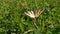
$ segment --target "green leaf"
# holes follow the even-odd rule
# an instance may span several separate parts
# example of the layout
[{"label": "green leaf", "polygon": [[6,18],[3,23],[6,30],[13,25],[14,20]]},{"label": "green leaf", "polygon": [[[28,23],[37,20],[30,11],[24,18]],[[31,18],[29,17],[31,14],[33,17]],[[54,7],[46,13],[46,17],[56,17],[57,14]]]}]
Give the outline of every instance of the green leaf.
[{"label": "green leaf", "polygon": [[21,22],[20,24],[20,28],[23,33],[24,31],[24,26]]}]

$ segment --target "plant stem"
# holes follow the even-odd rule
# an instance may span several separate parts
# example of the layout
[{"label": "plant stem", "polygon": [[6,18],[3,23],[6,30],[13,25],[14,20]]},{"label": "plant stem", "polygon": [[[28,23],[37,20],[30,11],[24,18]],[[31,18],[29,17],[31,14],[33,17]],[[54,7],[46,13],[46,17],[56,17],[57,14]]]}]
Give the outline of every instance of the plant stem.
[{"label": "plant stem", "polygon": [[32,30],[29,30],[23,33],[24,34],[25,34],[29,32],[34,31],[34,29],[30,29]]},{"label": "plant stem", "polygon": [[33,21],[36,28],[37,30],[38,28],[38,26],[36,24],[36,17]]}]

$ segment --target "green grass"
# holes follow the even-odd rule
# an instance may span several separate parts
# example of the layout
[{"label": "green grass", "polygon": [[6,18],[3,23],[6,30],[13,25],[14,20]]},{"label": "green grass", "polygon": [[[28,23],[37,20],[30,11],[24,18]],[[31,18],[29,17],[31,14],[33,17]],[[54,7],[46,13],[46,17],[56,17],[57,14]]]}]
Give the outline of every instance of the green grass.
[{"label": "green grass", "polygon": [[[33,29],[35,30],[33,31],[28,32],[25,34],[60,34],[60,0],[0,0],[0,34],[6,34],[13,33],[22,34],[27,31]],[[38,29],[35,29],[35,25],[33,23],[31,18],[24,15],[24,12],[27,12],[27,10],[34,10],[34,11],[38,9],[45,9],[45,10],[39,17],[36,21],[36,23],[38,27]],[[27,6],[22,6],[21,3],[25,3],[26,5]],[[29,8],[26,8],[27,7]]]}]

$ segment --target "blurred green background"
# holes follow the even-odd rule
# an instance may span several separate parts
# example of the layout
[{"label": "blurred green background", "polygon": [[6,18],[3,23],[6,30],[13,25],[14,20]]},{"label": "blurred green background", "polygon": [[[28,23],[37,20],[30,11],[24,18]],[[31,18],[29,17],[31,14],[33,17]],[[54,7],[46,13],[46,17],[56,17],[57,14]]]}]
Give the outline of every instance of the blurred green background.
[{"label": "blurred green background", "polygon": [[[43,13],[39,16],[39,18],[36,20],[36,23],[38,27],[38,29],[35,30],[27,33],[25,34],[60,34],[60,0],[0,0],[0,34],[23,34],[25,32],[29,30],[35,28],[34,24],[33,23],[31,18],[27,17],[24,15],[24,12],[26,12],[27,10],[25,7],[27,6],[29,8],[29,10],[37,10],[37,8],[41,8],[41,9],[44,8],[45,10],[44,13]],[[24,4],[25,3],[25,5]],[[25,6],[25,5],[27,5]],[[23,4],[23,5],[22,4]],[[23,5],[24,5],[24,6]]]}]

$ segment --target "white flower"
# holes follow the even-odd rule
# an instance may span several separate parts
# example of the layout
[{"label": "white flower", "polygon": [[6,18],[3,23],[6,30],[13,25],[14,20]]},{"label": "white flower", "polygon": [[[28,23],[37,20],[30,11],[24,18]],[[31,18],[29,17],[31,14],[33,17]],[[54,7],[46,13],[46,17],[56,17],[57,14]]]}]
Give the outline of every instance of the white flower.
[{"label": "white flower", "polygon": [[34,11],[31,11],[25,12],[26,15],[32,18],[36,18],[40,16],[39,15],[45,10],[43,8],[42,12],[39,8],[39,10],[36,10],[34,14]]},{"label": "white flower", "polygon": [[30,18],[35,18],[34,12],[32,11],[30,12],[29,10],[27,13],[25,12],[26,15],[32,17]]}]

